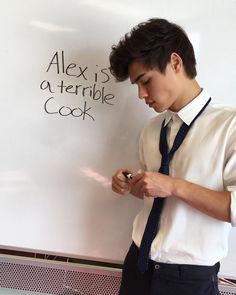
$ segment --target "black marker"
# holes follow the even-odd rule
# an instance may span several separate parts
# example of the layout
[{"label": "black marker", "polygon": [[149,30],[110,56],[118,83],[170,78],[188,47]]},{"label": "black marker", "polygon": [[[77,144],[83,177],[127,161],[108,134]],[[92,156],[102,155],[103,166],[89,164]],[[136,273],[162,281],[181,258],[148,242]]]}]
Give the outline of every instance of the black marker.
[{"label": "black marker", "polygon": [[135,176],[131,173],[127,172],[122,172],[126,179],[131,179]]}]

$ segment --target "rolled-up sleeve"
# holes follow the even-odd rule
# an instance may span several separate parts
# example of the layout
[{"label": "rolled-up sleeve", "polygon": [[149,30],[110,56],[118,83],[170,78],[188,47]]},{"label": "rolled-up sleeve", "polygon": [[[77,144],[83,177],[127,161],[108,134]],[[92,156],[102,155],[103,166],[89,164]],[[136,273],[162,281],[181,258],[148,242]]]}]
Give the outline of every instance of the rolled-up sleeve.
[{"label": "rolled-up sleeve", "polygon": [[225,159],[223,175],[224,183],[224,187],[227,191],[231,192],[231,202],[230,207],[231,221],[231,225],[236,228],[236,131],[235,133],[236,127],[236,118],[234,115],[234,117],[227,132],[226,133],[226,140]]},{"label": "rolled-up sleeve", "polygon": [[236,191],[232,191],[231,194],[231,208],[230,206],[231,212],[231,223],[233,227],[236,227]]}]

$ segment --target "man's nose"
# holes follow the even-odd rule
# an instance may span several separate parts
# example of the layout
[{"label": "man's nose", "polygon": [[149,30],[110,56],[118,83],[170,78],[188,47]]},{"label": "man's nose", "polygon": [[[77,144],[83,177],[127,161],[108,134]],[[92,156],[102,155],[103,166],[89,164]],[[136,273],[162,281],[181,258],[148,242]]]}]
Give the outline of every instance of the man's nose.
[{"label": "man's nose", "polygon": [[146,99],[144,98],[148,97],[148,95],[146,89],[143,87],[139,86],[138,95],[140,99]]}]

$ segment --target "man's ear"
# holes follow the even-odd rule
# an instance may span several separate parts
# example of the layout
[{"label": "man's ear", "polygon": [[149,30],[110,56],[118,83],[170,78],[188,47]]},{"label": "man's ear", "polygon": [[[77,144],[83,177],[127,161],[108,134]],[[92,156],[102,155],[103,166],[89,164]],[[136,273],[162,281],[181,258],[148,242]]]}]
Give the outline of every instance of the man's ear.
[{"label": "man's ear", "polygon": [[172,68],[176,73],[181,72],[179,71],[183,69],[183,63],[182,59],[177,53],[173,52],[170,57],[170,63]]}]

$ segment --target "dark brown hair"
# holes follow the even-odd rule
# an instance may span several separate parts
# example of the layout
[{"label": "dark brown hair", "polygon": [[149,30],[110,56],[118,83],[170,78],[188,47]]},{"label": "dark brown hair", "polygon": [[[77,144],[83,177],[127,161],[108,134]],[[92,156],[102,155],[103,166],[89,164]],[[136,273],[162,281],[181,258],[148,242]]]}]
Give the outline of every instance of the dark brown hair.
[{"label": "dark brown hair", "polygon": [[140,60],[147,66],[151,68],[157,67],[161,73],[164,73],[168,62],[170,61],[170,57],[173,52],[177,53],[182,59],[185,71],[187,76],[192,79],[196,76],[196,61],[192,44],[184,30],[179,26],[164,19],[155,18],[139,24],[135,27],[121,39],[117,45],[113,45],[110,55],[110,70],[114,77],[119,81],[123,81],[127,79],[129,75],[128,70],[129,65],[135,60]]}]

